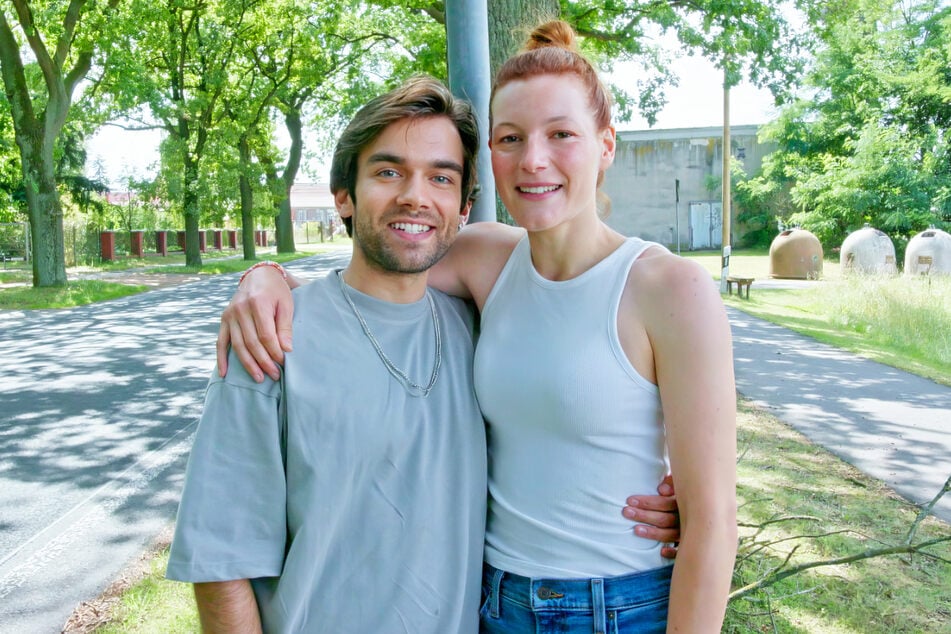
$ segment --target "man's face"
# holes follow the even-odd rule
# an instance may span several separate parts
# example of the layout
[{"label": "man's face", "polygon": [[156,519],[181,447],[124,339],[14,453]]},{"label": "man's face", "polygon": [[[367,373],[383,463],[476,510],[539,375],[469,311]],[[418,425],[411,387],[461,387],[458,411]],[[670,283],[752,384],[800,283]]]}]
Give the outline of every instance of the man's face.
[{"label": "man's face", "polygon": [[359,154],[354,203],[346,191],[339,191],[335,197],[341,217],[353,216],[354,259],[361,258],[367,266],[388,272],[419,273],[427,270],[445,254],[455,238],[461,218],[463,151],[461,139],[453,123],[443,115],[417,119],[405,119],[390,125]]}]

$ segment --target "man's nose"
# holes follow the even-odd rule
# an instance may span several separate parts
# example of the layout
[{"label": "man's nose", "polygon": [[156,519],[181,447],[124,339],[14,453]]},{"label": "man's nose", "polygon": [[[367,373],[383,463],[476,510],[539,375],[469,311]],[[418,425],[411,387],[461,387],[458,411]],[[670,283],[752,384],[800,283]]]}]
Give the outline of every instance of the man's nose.
[{"label": "man's nose", "polygon": [[402,206],[415,210],[420,209],[428,209],[430,206],[430,198],[428,193],[427,182],[425,178],[421,176],[411,176],[406,178],[397,198],[397,203]]}]

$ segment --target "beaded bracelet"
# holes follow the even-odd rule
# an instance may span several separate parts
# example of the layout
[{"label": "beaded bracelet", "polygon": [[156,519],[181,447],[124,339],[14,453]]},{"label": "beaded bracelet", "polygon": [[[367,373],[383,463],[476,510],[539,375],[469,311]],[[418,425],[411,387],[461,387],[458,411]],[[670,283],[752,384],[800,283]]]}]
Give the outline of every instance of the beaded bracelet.
[{"label": "beaded bracelet", "polygon": [[239,286],[250,273],[256,269],[267,266],[267,267],[271,267],[279,271],[285,281],[287,280],[287,272],[279,263],[269,260],[265,260],[256,263],[243,272],[239,279]]}]

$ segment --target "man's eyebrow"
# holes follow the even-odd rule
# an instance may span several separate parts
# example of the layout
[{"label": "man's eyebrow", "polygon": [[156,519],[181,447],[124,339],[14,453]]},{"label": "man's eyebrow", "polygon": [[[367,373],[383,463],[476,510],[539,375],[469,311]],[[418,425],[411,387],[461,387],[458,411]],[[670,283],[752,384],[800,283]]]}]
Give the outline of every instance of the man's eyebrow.
[{"label": "man's eyebrow", "polygon": [[[384,152],[380,152],[372,155],[367,158],[367,164],[384,163],[391,163],[397,165],[404,165],[406,162],[404,158],[397,155]],[[439,169],[447,169],[462,174],[464,170],[462,165],[455,161],[447,159],[437,159],[429,163],[431,167]]]},{"label": "man's eyebrow", "polygon": [[392,163],[401,165],[405,163],[405,160],[401,157],[393,154],[385,153],[375,153],[367,158],[367,164],[382,163]]},{"label": "man's eyebrow", "polygon": [[464,173],[463,172],[463,166],[455,161],[449,160],[435,160],[430,164],[434,167],[440,169],[446,169],[454,171],[460,174]]}]

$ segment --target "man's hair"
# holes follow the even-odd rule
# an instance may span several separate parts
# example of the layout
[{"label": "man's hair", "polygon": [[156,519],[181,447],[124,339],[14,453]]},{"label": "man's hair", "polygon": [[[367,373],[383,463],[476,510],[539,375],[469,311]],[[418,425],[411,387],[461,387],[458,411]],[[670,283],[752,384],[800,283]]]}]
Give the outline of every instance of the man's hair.
[{"label": "man's hair", "polygon": [[[398,87],[371,100],[359,110],[344,131],[338,141],[333,155],[330,179],[330,189],[333,194],[345,189],[349,193],[352,203],[356,204],[355,192],[360,152],[369,145],[390,125],[408,118],[412,119],[445,116],[454,124],[461,138],[463,149],[463,164],[461,208],[473,199],[477,191],[476,161],[479,144],[478,124],[471,105],[467,101],[455,97],[442,82],[427,76],[418,76],[408,80]],[[342,218],[348,234],[352,237],[352,217]]]}]

